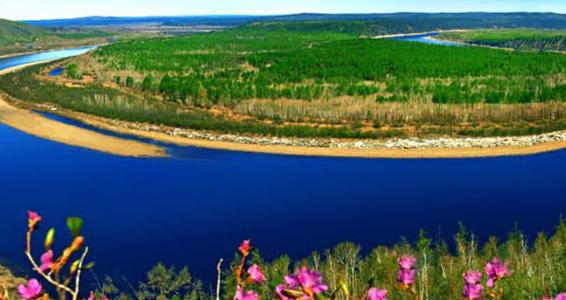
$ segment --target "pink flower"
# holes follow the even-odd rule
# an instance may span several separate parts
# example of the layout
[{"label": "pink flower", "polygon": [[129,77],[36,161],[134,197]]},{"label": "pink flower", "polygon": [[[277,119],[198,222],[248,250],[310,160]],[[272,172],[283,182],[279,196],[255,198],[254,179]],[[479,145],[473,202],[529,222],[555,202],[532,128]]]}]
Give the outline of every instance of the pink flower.
[{"label": "pink flower", "polygon": [[41,222],[42,218],[37,212],[29,211],[28,212],[28,221],[29,229],[31,230],[35,229],[40,222]]},{"label": "pink flower", "polygon": [[557,295],[558,296],[554,299],[556,300],[566,300],[566,293],[561,294]]},{"label": "pink flower", "polygon": [[502,263],[499,258],[495,257],[492,261],[487,263],[485,267],[485,271],[488,276],[487,286],[491,288],[494,286],[495,282],[511,275],[511,270],[510,272],[509,266],[510,262]]},{"label": "pink flower", "polygon": [[261,269],[257,264],[255,264],[251,266],[247,271],[250,276],[251,280],[252,280],[257,283],[261,284],[261,283],[265,282],[266,278]]},{"label": "pink flower", "polygon": [[328,286],[322,283],[322,274],[316,271],[307,269],[306,267],[302,267],[295,275],[289,275],[284,278],[288,286],[293,289],[300,287],[304,293],[311,296],[322,293],[328,290]]},{"label": "pink flower", "polygon": [[30,279],[27,284],[26,286],[22,284],[18,286],[18,293],[23,300],[35,299],[36,298],[40,296],[42,292],[42,287],[40,283],[35,279]]},{"label": "pink flower", "polygon": [[414,256],[405,255],[398,259],[399,268],[399,272],[397,277],[397,281],[402,284],[404,288],[407,288],[415,283],[416,271],[415,269],[416,259]]},{"label": "pink flower", "polygon": [[49,250],[41,256],[41,264],[40,269],[43,273],[44,272],[52,268],[54,255],[52,250]]},{"label": "pink flower", "polygon": [[484,288],[480,283],[482,276],[480,272],[473,270],[469,270],[463,274],[464,280],[464,286],[463,297],[466,299],[473,300],[480,299]]},{"label": "pink flower", "polygon": [[482,277],[482,273],[474,270],[468,270],[467,272],[463,274],[464,278],[465,284],[476,284],[480,282]]},{"label": "pink flower", "polygon": [[463,274],[464,280],[464,290],[462,295],[465,299],[472,300],[480,299],[484,288],[480,283],[482,276],[481,272],[473,270],[469,270]]},{"label": "pink flower", "polygon": [[404,256],[403,256],[398,259],[399,268],[409,270],[414,268],[416,263],[416,259],[414,256],[406,255]]},{"label": "pink flower", "polygon": [[464,287],[463,297],[466,299],[473,300],[480,299],[482,295],[483,290],[483,286],[480,284],[466,284]]},{"label": "pink flower", "polygon": [[37,222],[41,220],[42,219],[40,215],[36,212],[32,211],[28,211],[28,217],[30,221]]},{"label": "pink flower", "polygon": [[387,290],[379,290],[376,288],[371,288],[368,292],[368,300],[387,300],[387,296],[388,292]]},{"label": "pink flower", "polygon": [[244,256],[248,256],[251,248],[251,241],[249,240],[244,240],[240,246],[239,245],[239,250],[242,255]]},{"label": "pink flower", "polygon": [[256,292],[252,291],[246,292],[242,289],[240,288],[238,288],[236,292],[236,294],[234,298],[236,300],[259,300],[259,296]]},{"label": "pink flower", "polygon": [[414,270],[409,270],[401,269],[398,274],[397,281],[401,284],[407,287],[413,285],[415,282],[416,271]]}]

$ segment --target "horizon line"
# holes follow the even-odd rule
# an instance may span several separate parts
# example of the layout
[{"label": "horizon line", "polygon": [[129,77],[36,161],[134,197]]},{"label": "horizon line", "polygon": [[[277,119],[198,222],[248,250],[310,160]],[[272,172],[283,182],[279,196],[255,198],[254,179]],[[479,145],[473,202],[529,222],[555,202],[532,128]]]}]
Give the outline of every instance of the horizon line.
[{"label": "horizon line", "polygon": [[395,12],[377,12],[365,13],[359,12],[335,13],[313,12],[307,12],[276,14],[229,14],[220,14],[170,15],[101,15],[91,15],[63,18],[59,18],[45,19],[41,18],[37,19],[29,19],[11,20],[19,22],[32,21],[43,21],[66,20],[94,18],[163,18],[172,17],[176,18],[191,17],[277,17],[301,15],[343,15],[381,15],[404,14],[479,14],[483,13],[496,14],[549,14],[566,15],[566,13],[555,12],[551,11],[506,11],[502,12],[496,11],[445,11],[429,12],[407,11],[397,11]]}]

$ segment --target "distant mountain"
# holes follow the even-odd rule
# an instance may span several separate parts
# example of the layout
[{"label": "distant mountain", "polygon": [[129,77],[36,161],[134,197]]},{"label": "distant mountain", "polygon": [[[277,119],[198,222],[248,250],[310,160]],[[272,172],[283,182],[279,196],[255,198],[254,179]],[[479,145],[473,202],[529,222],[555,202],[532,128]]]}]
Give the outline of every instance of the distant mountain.
[{"label": "distant mountain", "polygon": [[343,21],[347,20],[400,22],[412,27],[416,30],[420,28],[427,29],[448,28],[494,28],[498,27],[513,28],[521,27],[540,28],[566,29],[566,15],[551,13],[405,13],[383,14],[316,14],[306,13],[302,14],[275,16],[252,16],[240,15],[226,16],[222,15],[212,16],[150,17],[89,17],[73,19],[46,20],[34,21],[24,21],[28,24],[45,27],[109,26],[120,26],[142,24],[178,25],[191,26],[201,25],[218,26],[235,26],[257,22],[292,21],[323,21],[327,20],[338,21]]},{"label": "distant mountain", "polygon": [[462,28],[495,28],[499,27],[510,28],[518,28],[522,27],[535,28],[560,29],[566,29],[566,15],[562,14],[548,13],[396,13],[392,14],[304,14],[274,17],[267,21],[368,21],[395,22],[408,25],[412,27],[416,30],[420,29],[425,30]]},{"label": "distant mountain", "polygon": [[24,21],[25,23],[36,26],[45,27],[73,27],[96,26],[126,26],[144,24],[175,25],[199,25],[222,26],[234,26],[264,19],[268,19],[270,17],[242,16],[192,16],[170,17],[109,17],[94,16],[71,19],[38,20],[34,21]]},{"label": "distant mountain", "polygon": [[45,31],[42,29],[23,23],[15,22],[7,20],[0,19],[0,47],[8,46],[17,43],[29,43],[44,35],[45,35]]}]

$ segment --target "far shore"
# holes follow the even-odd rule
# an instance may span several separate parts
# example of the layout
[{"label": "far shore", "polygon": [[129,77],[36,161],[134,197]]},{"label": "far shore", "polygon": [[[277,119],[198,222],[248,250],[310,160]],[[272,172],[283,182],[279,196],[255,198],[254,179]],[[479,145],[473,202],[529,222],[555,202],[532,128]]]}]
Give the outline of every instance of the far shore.
[{"label": "far shore", "polygon": [[[119,155],[156,157],[165,156],[165,150],[156,146],[135,141],[116,138],[68,125],[48,119],[27,109],[45,110],[57,114],[103,129],[150,139],[176,145],[248,152],[303,156],[374,158],[464,158],[529,155],[553,151],[566,148],[566,131],[525,137],[478,138],[474,139],[456,138],[434,138],[415,141],[415,139],[399,139],[380,141],[367,141],[332,139],[328,146],[319,146],[322,139],[308,139],[312,144],[287,142],[301,139],[234,135],[200,131],[109,119],[59,108],[49,104],[37,105],[8,97],[2,98],[0,94],[0,121],[27,133],[64,143]],[[44,63],[37,62],[0,71],[1,75],[35,64]],[[280,142],[286,139],[286,143]],[[466,144],[460,148],[460,144]]]}]

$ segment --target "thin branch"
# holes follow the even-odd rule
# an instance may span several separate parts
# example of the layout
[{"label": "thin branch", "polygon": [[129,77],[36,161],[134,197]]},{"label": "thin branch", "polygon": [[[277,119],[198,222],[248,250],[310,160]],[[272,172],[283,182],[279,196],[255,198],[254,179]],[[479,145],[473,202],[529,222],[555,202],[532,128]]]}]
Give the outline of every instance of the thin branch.
[{"label": "thin branch", "polygon": [[28,259],[32,265],[34,270],[46,280],[53,285],[58,288],[63,290],[72,295],[74,295],[74,291],[72,290],[68,287],[59,283],[56,281],[50,276],[49,276],[42,271],[35,261],[30,252],[26,251],[25,253]]},{"label": "thin branch", "polygon": [[76,276],[75,287],[74,293],[72,294],[73,296],[73,300],[77,300],[79,294],[80,286],[80,282],[83,264],[87,254],[88,254],[89,248],[87,247],[86,246],[85,250],[82,255],[80,261],[79,259],[79,264]]},{"label": "thin branch", "polygon": [[221,272],[221,266],[223,262],[223,258],[221,258],[218,263],[217,266],[217,271],[218,275],[217,279],[216,296],[216,300],[220,300],[220,292],[222,275]]}]

